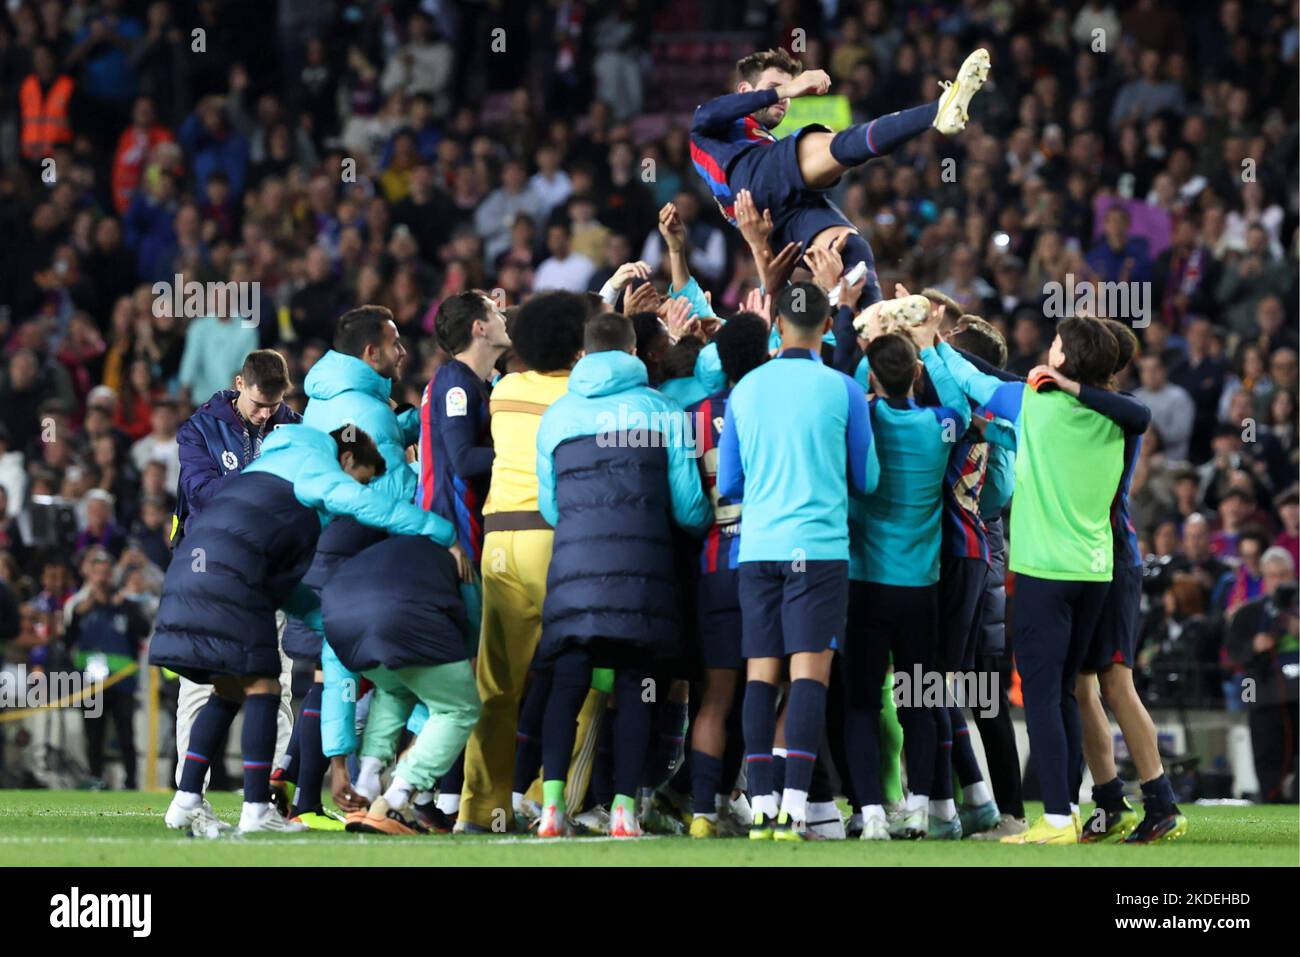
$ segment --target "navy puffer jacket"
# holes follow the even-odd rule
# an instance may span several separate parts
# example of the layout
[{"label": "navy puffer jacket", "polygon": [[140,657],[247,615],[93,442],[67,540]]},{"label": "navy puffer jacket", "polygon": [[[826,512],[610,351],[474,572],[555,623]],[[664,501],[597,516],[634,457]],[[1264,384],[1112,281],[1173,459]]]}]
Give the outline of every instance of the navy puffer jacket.
[{"label": "navy puffer jacket", "polygon": [[572,370],[568,391],[543,414],[538,435],[539,509],[556,528],[543,614],[543,633],[538,654],[546,660],[570,645],[598,639],[637,648],[661,658],[677,653],[678,603],[672,536],[672,522],[699,534],[712,518],[695,463],[688,420],[678,405],[647,385],[646,369],[639,359],[621,351],[587,354]]},{"label": "navy puffer jacket", "polygon": [[329,435],[302,425],[286,425],[275,430],[264,443],[262,455],[228,483],[190,524],[181,549],[167,570],[149,660],[205,684],[215,675],[279,676],[280,664],[274,613],[278,607],[296,615],[306,614],[316,603],[310,590],[298,587],[311,564],[323,525],[333,516],[349,516],[373,527],[399,534],[427,536],[445,546],[455,541],[455,530],[447,521],[412,504],[395,502],[381,491],[357,483],[338,464],[336,443]]},{"label": "navy puffer jacket", "polygon": [[447,663],[468,659],[469,621],[461,596],[455,561],[449,551],[420,536],[395,536],[372,545],[337,566],[322,594],[321,616],[332,648],[349,671],[361,672],[380,666],[390,669]]}]

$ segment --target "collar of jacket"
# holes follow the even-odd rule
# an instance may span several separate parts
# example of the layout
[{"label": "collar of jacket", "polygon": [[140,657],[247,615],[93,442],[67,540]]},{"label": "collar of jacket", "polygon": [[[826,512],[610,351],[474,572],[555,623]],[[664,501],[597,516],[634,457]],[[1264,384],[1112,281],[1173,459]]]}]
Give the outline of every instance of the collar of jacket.
[{"label": "collar of jacket", "polygon": [[648,375],[644,363],[635,356],[621,351],[609,351],[585,355],[574,367],[570,375],[569,391],[587,397],[595,397],[617,393],[648,384]]},{"label": "collar of jacket", "polygon": [[820,356],[812,350],[805,348],[789,348],[781,350],[775,358],[787,358],[810,359],[820,364],[822,361]]},{"label": "collar of jacket", "polygon": [[392,380],[379,374],[362,360],[331,349],[313,365],[304,382],[304,390],[310,399],[329,399],[349,391],[358,391],[371,396],[386,404],[392,392]]}]

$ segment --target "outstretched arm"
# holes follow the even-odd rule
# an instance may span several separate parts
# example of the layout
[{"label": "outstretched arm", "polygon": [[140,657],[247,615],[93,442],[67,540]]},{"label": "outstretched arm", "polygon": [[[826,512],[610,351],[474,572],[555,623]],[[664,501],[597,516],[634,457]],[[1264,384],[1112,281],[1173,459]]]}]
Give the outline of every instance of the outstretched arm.
[{"label": "outstretched arm", "polygon": [[978,405],[984,406],[995,415],[1014,423],[1018,422],[1025,384],[1021,382],[1005,382],[991,375],[982,373],[946,343],[940,342],[934,349],[942,358],[958,387]]}]

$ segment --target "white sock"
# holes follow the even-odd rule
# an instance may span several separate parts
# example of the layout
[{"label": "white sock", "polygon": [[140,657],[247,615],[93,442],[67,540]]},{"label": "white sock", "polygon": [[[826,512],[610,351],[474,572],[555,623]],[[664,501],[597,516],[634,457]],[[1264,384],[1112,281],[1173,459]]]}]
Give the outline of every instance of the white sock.
[{"label": "white sock", "polygon": [[515,791],[512,794],[512,810],[516,813],[521,813],[524,800],[524,793]]},{"label": "white sock", "polygon": [[435,805],[445,814],[450,815],[456,815],[459,811],[461,797],[459,793],[454,794],[439,794]]},{"label": "white sock", "polygon": [[1080,805],[1076,803],[1070,803],[1070,810],[1072,815],[1078,815],[1080,812]]},{"label": "white sock", "polygon": [[384,800],[391,809],[402,809],[411,799],[413,785],[399,777],[394,777],[388,789],[384,795]]},{"label": "white sock", "polygon": [[988,803],[993,799],[987,783],[982,780],[963,787],[964,804],[973,807]]},{"label": "white sock", "polygon": [[929,801],[928,795],[922,795],[913,793],[908,795],[905,805],[907,811],[912,811],[920,809],[928,809]]},{"label": "white sock", "polygon": [[954,800],[950,799],[943,800],[933,800],[929,802],[929,813],[945,821],[950,820],[955,816],[957,812]]},{"label": "white sock", "polygon": [[755,815],[762,814],[769,818],[776,818],[778,807],[778,798],[773,792],[772,794],[755,796],[751,803],[752,809]]},{"label": "white sock", "polygon": [[380,775],[384,765],[380,758],[364,756],[360,758],[360,767],[357,779],[353,786],[356,791],[372,801],[382,790],[380,779]]},{"label": "white sock", "polygon": [[793,821],[807,821],[807,791],[785,788],[781,798],[780,809],[789,815]]},{"label": "white sock", "polygon": [[267,816],[273,809],[273,805],[269,802],[261,803],[243,802],[241,812],[241,817],[258,818]]},{"label": "white sock", "polygon": [[174,797],[174,801],[181,809],[190,810],[196,808],[202,803],[202,794],[194,792],[177,791]]},{"label": "white sock", "polygon": [[1044,817],[1049,824],[1056,828],[1062,828],[1068,826],[1072,826],[1073,822],[1070,815],[1049,814],[1045,814]]},{"label": "white sock", "polygon": [[435,792],[431,790],[422,790],[415,793],[412,800],[415,805],[420,806],[426,805],[434,803],[436,796]]},{"label": "white sock", "polygon": [[860,814],[864,822],[869,819],[886,820],[886,814],[882,805],[868,805],[862,807]]}]

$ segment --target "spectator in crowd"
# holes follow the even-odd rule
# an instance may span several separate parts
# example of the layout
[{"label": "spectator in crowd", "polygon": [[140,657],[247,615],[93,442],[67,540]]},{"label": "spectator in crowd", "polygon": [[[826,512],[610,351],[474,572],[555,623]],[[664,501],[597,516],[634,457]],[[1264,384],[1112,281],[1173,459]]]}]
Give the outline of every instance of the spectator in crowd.
[{"label": "spectator in crowd", "polygon": [[1191,438],[1196,416],[1195,404],[1186,390],[1170,381],[1165,360],[1160,355],[1143,355],[1140,360],[1141,387],[1133,395],[1152,410],[1152,426],[1159,434],[1167,456],[1172,460],[1184,461],[1188,459]]},{"label": "spectator in crowd", "polygon": [[1297,739],[1292,729],[1297,726],[1297,704],[1300,700],[1295,665],[1300,647],[1296,644],[1300,626],[1297,610],[1296,567],[1286,549],[1273,546],[1261,556],[1262,594],[1240,606],[1229,625],[1225,648],[1232,662],[1244,670],[1243,696],[1247,704],[1260,800],[1295,802]]}]

